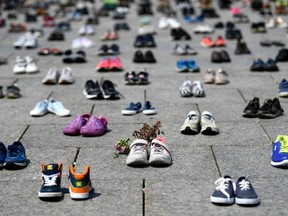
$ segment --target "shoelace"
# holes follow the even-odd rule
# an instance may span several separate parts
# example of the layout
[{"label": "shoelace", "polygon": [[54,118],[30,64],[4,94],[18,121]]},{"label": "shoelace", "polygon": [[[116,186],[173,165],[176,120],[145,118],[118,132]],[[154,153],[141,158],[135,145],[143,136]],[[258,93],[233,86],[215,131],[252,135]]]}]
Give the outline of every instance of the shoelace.
[{"label": "shoelace", "polygon": [[44,186],[50,186],[57,185],[56,181],[59,175],[59,173],[51,175],[46,175],[42,174],[42,175],[44,178]]},{"label": "shoelace", "polygon": [[280,146],[280,152],[283,153],[288,153],[288,144],[286,143],[282,140],[280,140],[281,145]]},{"label": "shoelace", "polygon": [[250,182],[245,179],[243,179],[240,183],[239,181],[240,190],[250,190]]},{"label": "shoelace", "polygon": [[187,116],[189,120],[189,121],[196,120],[197,120],[197,115],[195,114],[191,114]]},{"label": "shoelace", "polygon": [[233,183],[232,182],[232,180],[230,179],[221,177],[220,179],[219,177],[219,179],[215,181],[215,185],[217,185],[216,189],[217,191],[221,191],[228,199],[230,202],[230,195],[224,190],[228,189],[229,185],[229,182]]},{"label": "shoelace", "polygon": [[146,151],[146,145],[144,144],[142,145],[134,145],[133,147],[135,152],[141,152],[139,151],[143,152]]},{"label": "shoelace", "polygon": [[213,123],[215,120],[213,116],[206,114],[204,115],[203,115],[206,121],[209,121],[207,122]]}]

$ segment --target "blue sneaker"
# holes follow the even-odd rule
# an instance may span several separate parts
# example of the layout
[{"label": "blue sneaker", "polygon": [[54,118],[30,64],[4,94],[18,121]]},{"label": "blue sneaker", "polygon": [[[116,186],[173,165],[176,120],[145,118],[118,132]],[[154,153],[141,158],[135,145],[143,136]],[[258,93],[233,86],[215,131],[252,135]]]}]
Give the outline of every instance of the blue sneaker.
[{"label": "blue sneaker", "polygon": [[250,67],[250,71],[255,72],[259,72],[264,71],[264,63],[261,59],[257,59],[259,60],[253,62],[252,66]]},{"label": "blue sneaker", "polygon": [[279,71],[279,69],[277,65],[276,61],[270,58],[268,60],[264,65],[264,69],[265,71],[274,72]]},{"label": "blue sneaker", "polygon": [[248,177],[240,177],[236,183],[236,187],[235,202],[236,203],[239,205],[258,205],[260,202],[260,200],[255,191],[251,183],[247,178]]},{"label": "blue sneaker", "polygon": [[200,68],[199,67],[193,59],[189,59],[191,60],[187,60],[187,62],[186,62],[188,66],[189,71],[192,72],[200,72]]},{"label": "blue sneaker", "polygon": [[215,204],[225,204],[227,205],[232,204],[234,203],[235,195],[234,196],[233,182],[230,176],[227,175],[227,176],[222,177],[217,180],[216,180],[215,184],[216,186],[215,190],[211,196],[210,199],[211,202]]},{"label": "blue sneaker", "polygon": [[274,166],[288,166],[288,136],[283,135],[279,135],[276,140],[272,147],[271,165]]},{"label": "blue sneaker", "polygon": [[281,97],[288,97],[288,81],[285,79],[284,79],[280,82],[279,87],[279,92],[278,96]]},{"label": "blue sneaker", "polygon": [[176,66],[175,70],[178,72],[189,72],[189,67],[188,69],[187,61],[185,60],[178,60],[176,64]]},{"label": "blue sneaker", "polygon": [[132,101],[129,106],[130,107],[128,107],[121,111],[123,112],[120,112],[124,115],[133,115],[137,114],[137,113],[142,111],[142,106],[140,102],[137,102],[135,105]]},{"label": "blue sneaker", "polygon": [[146,101],[143,108],[143,114],[148,115],[152,115],[157,114],[157,110],[154,108],[150,102],[151,101]]},{"label": "blue sneaker", "polygon": [[8,149],[6,157],[4,163],[4,167],[7,169],[11,168],[12,170],[13,168],[26,167],[27,165],[27,161],[24,147],[20,141],[15,141],[13,144],[8,146]]},{"label": "blue sneaker", "polygon": [[7,151],[5,146],[1,141],[0,144],[0,168],[2,168],[7,154]]}]

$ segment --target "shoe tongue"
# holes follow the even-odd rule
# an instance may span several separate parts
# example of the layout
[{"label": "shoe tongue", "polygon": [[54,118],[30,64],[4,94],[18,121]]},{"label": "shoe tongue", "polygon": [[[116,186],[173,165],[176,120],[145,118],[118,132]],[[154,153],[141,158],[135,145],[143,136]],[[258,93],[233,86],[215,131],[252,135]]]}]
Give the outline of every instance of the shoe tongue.
[{"label": "shoe tongue", "polygon": [[58,164],[48,164],[44,166],[46,167],[45,168],[43,173],[46,175],[51,175],[57,173],[58,173]]},{"label": "shoe tongue", "polygon": [[265,103],[272,104],[272,100],[271,99],[267,99],[266,98]]}]

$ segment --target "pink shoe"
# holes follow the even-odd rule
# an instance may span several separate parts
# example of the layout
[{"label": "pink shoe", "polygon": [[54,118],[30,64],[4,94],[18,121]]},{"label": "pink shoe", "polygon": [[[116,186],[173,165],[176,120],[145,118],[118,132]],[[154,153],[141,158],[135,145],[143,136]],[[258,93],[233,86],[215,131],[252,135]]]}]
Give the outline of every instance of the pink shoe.
[{"label": "pink shoe", "polygon": [[232,7],[230,10],[230,12],[232,15],[241,14],[241,12],[239,8],[237,7]]},{"label": "pink shoe", "polygon": [[85,114],[81,115],[75,116],[72,122],[64,127],[63,132],[66,136],[67,135],[73,136],[80,135],[80,129],[84,126],[86,125],[87,121],[90,117],[92,115],[88,114]]},{"label": "pink shoe", "polygon": [[106,133],[107,129],[107,119],[101,116],[98,117],[92,116],[91,115],[86,125],[82,127],[81,126],[80,133],[81,135],[86,136],[100,136]]},{"label": "pink shoe", "polygon": [[121,71],[123,70],[121,61],[120,61],[119,57],[114,56],[110,58],[110,62],[109,69],[112,71]]}]

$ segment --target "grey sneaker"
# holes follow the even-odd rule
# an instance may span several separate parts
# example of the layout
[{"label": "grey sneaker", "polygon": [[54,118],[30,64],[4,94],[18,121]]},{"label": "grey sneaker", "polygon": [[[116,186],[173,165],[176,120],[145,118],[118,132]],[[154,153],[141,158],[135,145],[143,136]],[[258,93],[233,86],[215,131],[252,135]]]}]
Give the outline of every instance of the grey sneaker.
[{"label": "grey sneaker", "polygon": [[227,72],[222,69],[220,69],[216,71],[215,80],[215,84],[218,85],[223,85],[229,83],[228,76]]},{"label": "grey sneaker", "polygon": [[186,82],[185,80],[181,86],[180,86],[179,90],[182,97],[189,97],[193,96],[192,89],[192,85],[193,87],[192,81],[188,80],[186,80]]},{"label": "grey sneaker", "polygon": [[7,86],[6,94],[7,98],[11,99],[15,99],[21,97],[22,95],[20,93],[20,88],[16,85],[18,84],[14,84],[10,86]]},{"label": "grey sneaker", "polygon": [[74,78],[72,74],[72,69],[69,67],[64,67],[61,72],[60,79],[59,77],[58,83],[61,84],[70,84],[74,83]]},{"label": "grey sneaker", "polygon": [[200,115],[198,111],[190,111],[187,116],[183,125],[182,125],[180,130],[182,134],[185,134],[194,135],[198,133],[199,133],[200,127]]},{"label": "grey sneaker", "polygon": [[173,54],[178,55],[186,55],[186,51],[183,47],[178,44],[175,44],[174,48],[173,49]]},{"label": "grey sneaker", "polygon": [[203,83],[209,84],[213,84],[215,81],[215,71],[212,69],[208,69],[205,73],[203,77]]},{"label": "grey sneaker", "polygon": [[202,83],[199,81],[194,81],[193,84],[192,88],[192,92],[195,97],[205,97],[205,93]]},{"label": "grey sneaker", "polygon": [[126,164],[129,166],[140,166],[147,165],[148,163],[148,141],[147,141],[143,139],[137,139],[133,141],[130,146],[130,152],[126,160]]},{"label": "grey sneaker", "polygon": [[219,130],[215,122],[215,119],[211,112],[205,111],[203,111],[201,117],[201,133],[205,135],[215,135],[219,134]]},{"label": "grey sneaker", "polygon": [[48,71],[47,75],[46,76],[42,81],[43,84],[57,84],[59,76],[59,74],[58,69],[54,67],[55,68],[50,68]]}]

